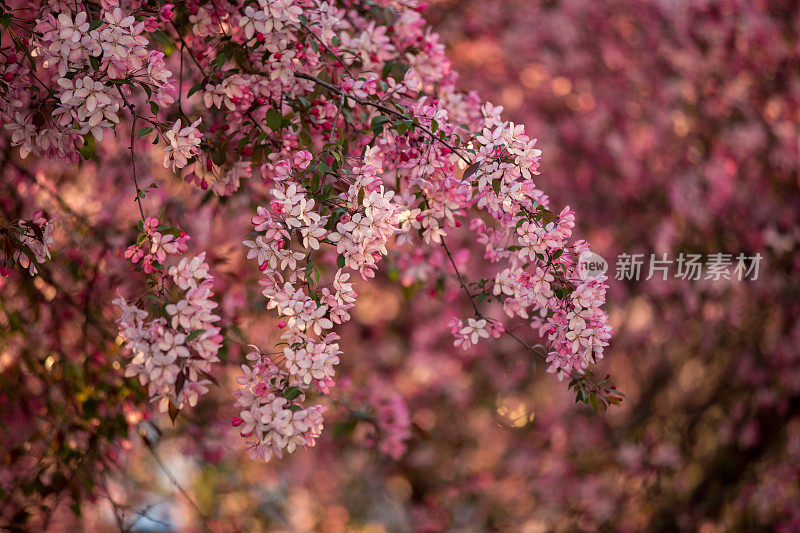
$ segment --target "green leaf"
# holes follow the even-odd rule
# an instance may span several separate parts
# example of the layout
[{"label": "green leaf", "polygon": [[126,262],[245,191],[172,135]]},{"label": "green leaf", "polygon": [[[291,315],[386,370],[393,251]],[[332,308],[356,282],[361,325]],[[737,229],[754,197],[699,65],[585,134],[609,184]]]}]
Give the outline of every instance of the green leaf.
[{"label": "green leaf", "polygon": [[499,196],[499,194],[501,187],[502,183],[500,179],[497,179],[492,181],[492,189],[494,190],[495,194]]},{"label": "green leaf", "polygon": [[281,127],[283,122],[283,117],[279,111],[274,108],[270,108],[266,113],[266,120],[268,127],[274,131],[278,131]]},{"label": "green leaf", "polygon": [[92,134],[88,133],[89,134],[84,135],[84,144],[79,150],[80,153],[84,160],[88,160],[94,155],[95,151],[95,140]]},{"label": "green leaf", "polygon": [[409,69],[409,65],[405,63],[397,61],[388,61],[384,66],[382,70],[382,78],[386,78],[391,76],[398,80],[401,80]]},{"label": "green leaf", "polygon": [[200,330],[195,330],[191,332],[187,335],[186,342],[191,341],[197,338],[205,332],[205,330],[203,329],[198,329]]},{"label": "green leaf", "polygon": [[355,419],[351,419],[346,421],[335,424],[333,430],[333,438],[340,438],[352,432],[356,428],[358,421]]},{"label": "green leaf", "polygon": [[137,134],[137,138],[140,138],[154,131],[152,127],[148,126],[146,126],[139,129]]},{"label": "green leaf", "polygon": [[476,162],[471,164],[465,169],[462,179],[463,180],[467,180],[472,176],[478,171],[480,167],[480,162]]},{"label": "green leaf", "polygon": [[294,386],[289,388],[283,393],[283,397],[287,399],[288,400],[292,400],[296,398],[300,395],[301,391],[298,387]]},{"label": "green leaf", "polygon": [[371,129],[376,135],[382,132],[386,123],[390,122],[390,118],[384,115],[378,115],[372,119],[370,127]]},{"label": "green leaf", "polygon": [[393,125],[394,129],[398,132],[399,135],[403,135],[409,131],[413,131],[415,127],[413,121],[409,120],[405,120],[397,122]]},{"label": "green leaf", "polygon": [[156,41],[166,46],[171,46],[172,42],[168,35],[164,31],[160,30],[156,30],[155,32],[150,33],[150,36]]},{"label": "green leaf", "polygon": [[134,86],[134,83],[128,79],[120,78],[119,79],[115,78],[116,79],[109,79],[107,83],[115,85],[127,85]]},{"label": "green leaf", "polygon": [[345,264],[345,258],[343,254],[339,254],[337,257],[337,264],[338,268],[344,268]]},{"label": "green leaf", "polygon": [[217,379],[213,376],[206,372],[201,370],[200,372],[199,370],[199,374],[206,379],[207,379],[213,383],[214,385],[219,386],[219,383]]},{"label": "green leaf", "polygon": [[589,398],[589,403],[595,413],[599,411],[599,403],[597,397],[595,393],[590,393]]},{"label": "green leaf", "polygon": [[192,96],[195,93],[201,90],[203,86],[203,85],[202,81],[191,87],[187,94],[187,98]]},{"label": "green leaf", "polygon": [[180,372],[177,377],[176,379],[175,386],[175,390],[176,396],[180,394],[185,384],[187,378],[185,372]]},{"label": "green leaf", "polygon": [[147,95],[148,101],[152,96],[152,89],[149,84],[146,83],[142,81],[139,82],[139,83]]}]

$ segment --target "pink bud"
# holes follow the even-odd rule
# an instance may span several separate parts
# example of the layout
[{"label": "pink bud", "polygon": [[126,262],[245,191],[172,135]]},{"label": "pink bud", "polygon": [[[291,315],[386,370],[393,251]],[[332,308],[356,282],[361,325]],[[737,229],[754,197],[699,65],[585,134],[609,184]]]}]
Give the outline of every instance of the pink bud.
[{"label": "pink bud", "polygon": [[277,325],[279,329],[282,329],[286,327],[286,321],[282,320],[280,320]]},{"label": "pink bud", "polygon": [[231,423],[233,427],[237,427],[241,425],[243,423],[243,419],[238,417],[232,417],[231,419]]},{"label": "pink bud", "polygon": [[159,29],[159,20],[154,17],[147,17],[144,22],[144,27],[145,31],[151,33]]},{"label": "pink bud", "polygon": [[164,21],[171,21],[174,16],[173,8],[174,8],[173,4],[166,4],[161,7],[159,14],[160,18]]}]

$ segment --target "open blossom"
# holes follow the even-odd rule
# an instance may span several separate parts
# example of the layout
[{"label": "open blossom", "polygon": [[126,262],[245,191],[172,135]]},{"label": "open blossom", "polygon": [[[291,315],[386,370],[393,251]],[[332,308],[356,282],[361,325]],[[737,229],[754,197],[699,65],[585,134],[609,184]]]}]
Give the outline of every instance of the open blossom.
[{"label": "open blossom", "polygon": [[208,265],[205,261],[205,252],[189,260],[188,258],[182,258],[178,265],[170,267],[169,274],[174,279],[176,284],[183,290],[187,290],[190,288],[196,287],[199,280],[209,278],[209,269]]},{"label": "open blossom", "polygon": [[466,338],[467,336],[472,344],[476,344],[480,338],[488,338],[490,334],[486,331],[487,321],[484,319],[477,320],[470,318],[465,326],[458,333]]},{"label": "open blossom", "polygon": [[465,350],[478,343],[482,338],[487,340],[491,336],[497,338],[504,330],[501,324],[497,323],[491,323],[482,318],[478,319],[468,318],[466,323],[454,317],[449,324],[452,333],[456,339],[454,345]]},{"label": "open blossom", "polygon": [[215,85],[208,83],[204,90],[203,101],[208,108],[215,107],[220,108],[224,107],[232,111],[236,109],[237,104],[246,103],[245,97],[249,92],[247,81],[239,76],[235,75],[226,78],[222,83]]},{"label": "open blossom", "polygon": [[74,121],[82,135],[90,131],[99,142],[103,139],[104,131],[114,127],[119,121],[118,113],[120,106],[119,97],[111,92],[111,88],[100,81],[96,81],[88,76],[72,80],[65,78],[59,78],[58,83],[62,90],[59,96],[62,105],[55,113],[61,116],[62,124]]},{"label": "open blossom", "polygon": [[197,120],[190,125],[182,128],[180,118],[173,126],[173,127],[164,134],[169,143],[165,148],[165,152],[163,164],[165,168],[170,168],[174,171],[184,167],[188,164],[188,160],[197,155],[202,136],[197,127],[200,123],[201,119]]}]

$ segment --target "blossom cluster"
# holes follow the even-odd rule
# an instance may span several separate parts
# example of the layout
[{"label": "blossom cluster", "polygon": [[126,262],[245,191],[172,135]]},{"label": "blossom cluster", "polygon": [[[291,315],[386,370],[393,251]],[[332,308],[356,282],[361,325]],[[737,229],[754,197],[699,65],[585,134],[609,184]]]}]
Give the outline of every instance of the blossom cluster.
[{"label": "blossom cluster", "polygon": [[[290,166],[285,160],[274,165],[276,174],[269,207],[259,206],[253,220],[255,240],[245,240],[249,259],[256,259],[263,277],[260,282],[269,309],[277,309],[283,349],[271,355],[264,355],[257,350],[249,355],[252,366],[243,365],[243,376],[237,380],[242,387],[236,392],[238,406],[243,408],[234,425],[242,424],[241,435],[249,440],[252,456],[268,460],[273,455],[282,456],[284,449],[291,453],[300,445],[313,445],[322,428],[323,405],[302,406],[309,388],[314,384],[320,393],[327,394],[334,383],[334,366],[339,363],[339,336],[329,331],[336,325],[348,321],[357,296],[346,268],[359,272],[364,280],[373,277],[379,258],[387,253],[387,242],[397,230],[398,206],[393,202],[394,192],[375,187],[359,201],[361,185],[368,181],[371,168],[369,154],[364,166],[353,171],[353,181],[345,191],[323,203],[317,203],[303,186],[294,180],[308,169],[312,156],[307,152],[299,152]],[[336,246],[338,266],[330,287],[319,285],[320,273],[310,257],[324,245]],[[339,213],[335,231],[326,230],[334,201],[348,209],[347,213]]]},{"label": "blossom cluster", "polygon": [[[168,255],[179,256],[188,249],[184,243],[189,238],[181,231],[177,240],[173,240],[174,235],[161,233],[157,218],[146,218],[144,225],[142,242],[129,248],[126,254],[133,263],[140,263],[145,273],[157,272],[162,279],[156,281],[156,293],[145,295],[158,306],[158,313],[148,310],[151,306],[129,302],[121,295],[113,302],[122,312],[117,320],[120,340],[131,353],[125,372],[126,377],[137,376],[142,384],[148,386],[148,394],[160,411],[165,412],[171,407],[180,410],[185,403],[193,407],[212,383],[210,373],[213,364],[219,362],[218,353],[222,343],[220,328],[214,325],[220,317],[213,313],[218,304],[212,300],[214,283],[205,260],[205,252],[192,258],[184,257],[176,264],[167,268],[163,265]],[[165,284],[169,281],[180,291],[180,298],[167,300]],[[142,246],[149,240],[149,247]]]},{"label": "blossom cluster", "polygon": [[6,61],[15,66],[4,79],[8,82],[0,112],[0,117],[12,135],[12,144],[20,147],[20,153],[23,158],[29,154],[78,160],[78,149],[82,147],[88,134],[100,142],[106,133],[114,131],[120,120],[119,113],[135,85],[141,85],[156,106],[166,106],[174,102],[175,89],[171,82],[171,73],[166,67],[163,52],[150,49],[146,32],[154,32],[160,24],[153,16],[145,19],[135,17],[118,6],[104,10],[100,18],[92,20],[87,11],[55,12],[45,7],[35,24],[32,37],[33,50],[40,62],[41,75],[49,78],[55,87],[51,97],[48,93],[49,86],[40,87],[41,78],[26,66],[19,65],[18,50]]},{"label": "blossom cluster", "polygon": [[[473,218],[470,227],[484,246],[484,258],[503,267],[485,288],[486,296],[491,285],[491,295],[501,301],[507,316],[528,319],[531,327],[538,328],[541,336],[547,340],[549,371],[562,378],[576,370],[579,374],[601,359],[611,334],[608,318],[602,307],[605,301],[605,277],[582,281],[578,273],[576,259],[589,250],[588,244],[581,240],[570,243],[575,219],[574,213],[566,206],[557,216],[549,210],[549,198],[535,187],[531,177],[538,173],[541,152],[525,134],[524,127],[500,120],[502,108],[486,104],[482,109],[485,127],[475,139],[477,158],[463,173],[472,187],[473,200],[478,209],[486,211],[496,223],[489,227],[482,218]],[[504,328],[479,316],[465,324],[458,322],[452,325],[457,345],[467,349],[481,338],[500,335]]]},{"label": "blossom cluster", "polygon": [[197,128],[201,121],[201,118],[186,127],[182,127],[180,118],[164,135],[169,144],[166,146],[163,164],[165,168],[170,168],[174,171],[185,167],[190,159],[196,156],[199,152],[198,147],[200,144],[202,135]]}]

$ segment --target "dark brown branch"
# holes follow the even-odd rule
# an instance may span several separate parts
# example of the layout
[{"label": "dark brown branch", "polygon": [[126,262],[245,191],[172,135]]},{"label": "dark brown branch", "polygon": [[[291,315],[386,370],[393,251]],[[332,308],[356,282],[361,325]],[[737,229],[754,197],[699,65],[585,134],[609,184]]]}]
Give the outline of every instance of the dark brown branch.
[{"label": "dark brown branch", "polygon": [[[404,120],[408,120],[411,118],[395,110],[380,103],[354,96],[348,93],[336,86],[311,75],[299,72],[295,72],[294,77],[308,80],[337,94],[351,99],[364,106],[369,106],[379,110],[385,113]],[[435,141],[440,143],[448,148],[460,158],[468,165],[472,162],[465,156],[454,146],[450,143],[438,137],[427,127],[421,124],[416,125]]]}]

